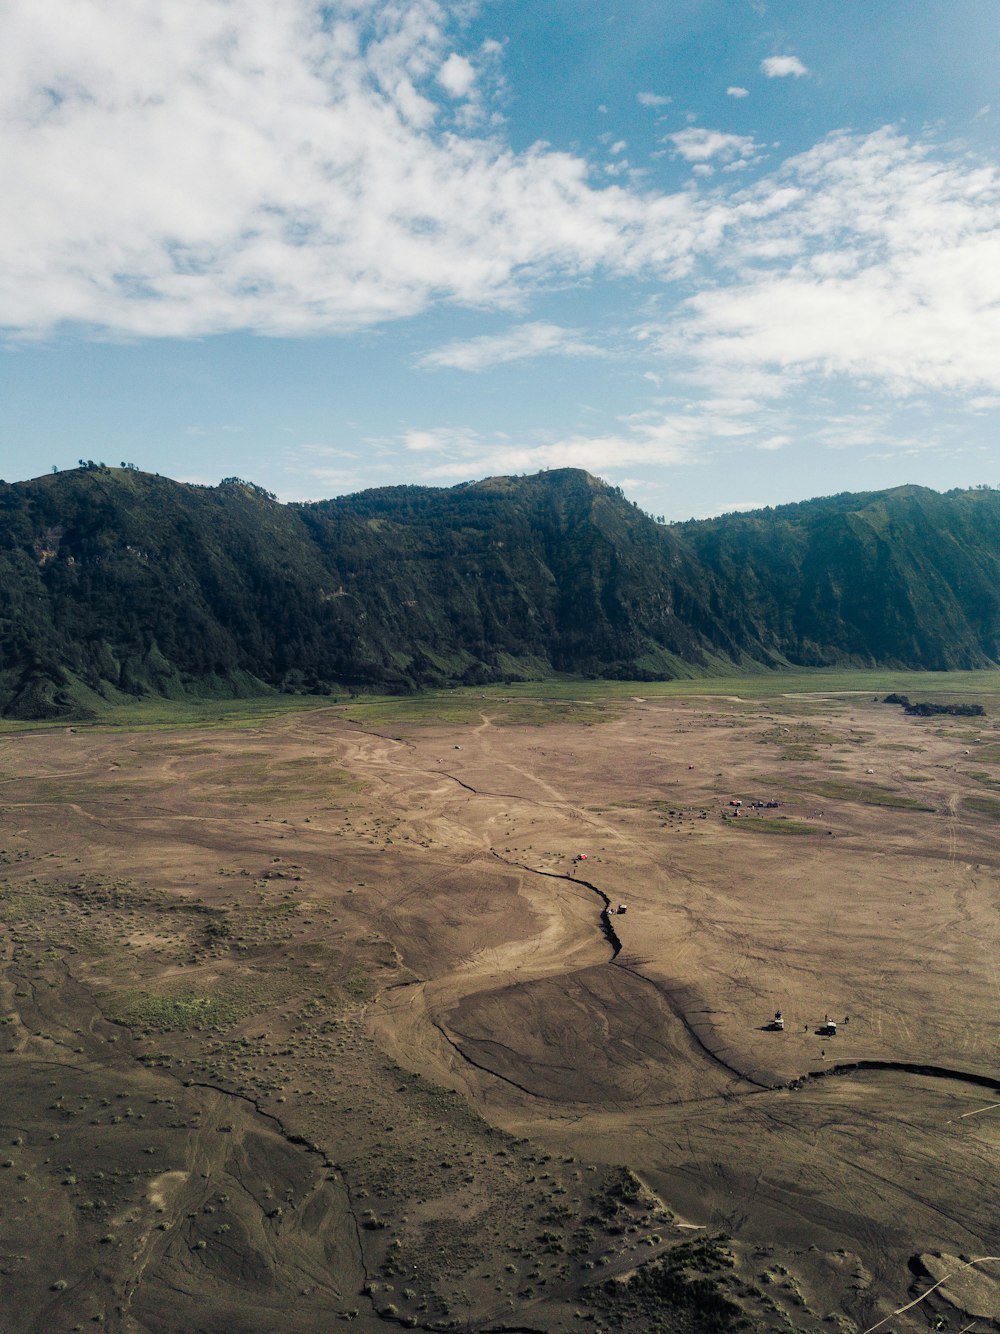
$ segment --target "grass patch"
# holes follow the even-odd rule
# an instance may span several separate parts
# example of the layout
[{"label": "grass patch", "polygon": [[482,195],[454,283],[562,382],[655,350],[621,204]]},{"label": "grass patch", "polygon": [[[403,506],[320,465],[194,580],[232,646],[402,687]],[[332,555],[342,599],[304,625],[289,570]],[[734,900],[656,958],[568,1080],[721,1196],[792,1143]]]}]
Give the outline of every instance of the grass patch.
[{"label": "grass patch", "polygon": [[871,784],[857,784],[833,780],[825,780],[806,784],[798,783],[790,785],[822,797],[887,808],[931,812],[937,808],[900,794],[897,789]]},{"label": "grass patch", "polygon": [[236,1022],[250,1011],[250,1006],[232,997],[204,996],[185,994],[171,996],[140,990],[131,990],[116,994],[106,1002],[105,1013],[110,1020],[133,1029],[154,1029],[160,1031],[188,1031],[229,1025]]},{"label": "grass patch", "polygon": [[473,726],[480,725],[485,714],[494,726],[542,726],[560,723],[591,725],[612,720],[621,712],[597,700],[527,696],[512,699],[504,696],[486,697],[481,690],[471,693],[464,691],[441,691],[411,696],[358,701],[344,711],[347,720],[363,726],[383,728],[403,725],[416,726],[450,725]]},{"label": "grass patch", "polygon": [[969,695],[994,697],[994,703],[1000,706],[1000,670],[957,672],[915,672],[884,670],[801,669],[796,671],[766,671],[651,682],[583,681],[567,678],[539,683],[519,683],[497,687],[479,688],[477,692],[484,699],[495,693],[515,697],[530,695],[558,698],[698,697],[737,694],[748,699],[770,698],[786,694],[830,693],[861,695],[912,691],[958,701]]},{"label": "grass patch", "polygon": [[94,720],[61,720],[21,721],[0,719],[0,733],[60,729],[80,732],[123,728],[138,731],[178,728],[211,730],[253,727],[268,719],[332,706],[336,698],[270,695],[256,698],[174,700],[155,697],[103,704]]},{"label": "grass patch", "polygon": [[[348,697],[348,692],[326,696],[299,696],[272,694],[240,698],[174,698],[148,697],[107,702],[94,694],[91,703],[97,716],[91,721],[58,720],[38,721],[0,720],[0,733],[71,727],[77,731],[108,728],[151,730],[166,728],[248,728],[274,717],[328,708],[363,723],[400,722],[478,723],[480,713],[506,713],[510,723],[550,720],[550,715],[535,713],[531,707],[520,717],[513,706],[527,701],[556,703],[624,701],[636,696],[646,699],[692,699],[734,695],[748,701],[809,694],[875,696],[891,693],[918,693],[937,702],[964,702],[970,697],[985,703],[989,713],[1000,713],[1000,671],[942,672],[914,672],[887,670],[844,670],[827,668],[718,674],[657,681],[599,680],[559,677],[539,681],[422,692],[413,695]],[[589,722],[606,721],[608,714],[560,720]]]},{"label": "grass patch", "polygon": [[517,700],[508,702],[494,722],[500,726],[524,725],[541,726],[559,722],[589,726],[615,720],[621,716],[621,711],[594,701]]},{"label": "grass patch", "polygon": [[811,835],[826,833],[825,829],[807,822],[785,817],[763,818],[741,818],[726,821],[728,827],[762,834],[783,835]]},{"label": "grass patch", "polygon": [[994,819],[1000,820],[1000,799],[983,796],[971,796],[963,799],[962,803],[965,808],[980,814],[988,815]]}]

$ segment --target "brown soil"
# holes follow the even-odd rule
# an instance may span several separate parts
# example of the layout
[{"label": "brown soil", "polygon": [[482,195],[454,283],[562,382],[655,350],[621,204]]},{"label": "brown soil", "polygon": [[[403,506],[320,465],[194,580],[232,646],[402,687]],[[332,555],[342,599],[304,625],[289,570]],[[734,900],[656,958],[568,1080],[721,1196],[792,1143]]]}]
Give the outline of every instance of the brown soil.
[{"label": "brown soil", "polygon": [[[340,1318],[361,1329],[705,1331],[731,1329],[841,1331],[999,1328],[996,1195],[1000,1120],[997,820],[982,797],[1000,777],[992,720],[917,720],[863,699],[827,696],[772,702],[632,699],[598,725],[496,726],[487,701],[476,725],[360,728],[342,705],[232,730],[47,730],[0,737],[0,916],[3,922],[0,1277],[4,1334],[103,1328],[120,1331],[328,1332]],[[660,1283],[660,1258],[687,1282],[710,1280],[721,1307]]]}]

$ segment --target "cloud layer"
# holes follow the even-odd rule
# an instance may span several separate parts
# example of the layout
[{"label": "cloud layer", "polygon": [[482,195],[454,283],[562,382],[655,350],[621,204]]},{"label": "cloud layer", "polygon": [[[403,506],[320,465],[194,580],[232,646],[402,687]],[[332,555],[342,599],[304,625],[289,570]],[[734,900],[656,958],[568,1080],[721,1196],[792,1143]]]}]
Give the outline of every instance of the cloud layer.
[{"label": "cloud layer", "polygon": [[[648,184],[603,184],[584,158],[540,145],[516,153],[491,121],[489,94],[501,48],[494,42],[462,50],[451,21],[458,7],[431,0],[283,0],[6,0],[0,46],[0,318],[14,336],[40,336],[68,326],[125,336],[187,336],[243,329],[272,335],[346,331],[413,315],[443,301],[517,314],[516,327],[426,353],[420,366],[479,370],[543,353],[595,354],[601,335],[523,315],[550,287],[581,282],[597,274],[639,278],[663,312],[634,333],[643,370],[683,373],[717,397],[774,402],[804,383],[844,378],[898,397],[934,391],[985,398],[1000,391],[1000,185],[995,167],[888,128],[869,135],[836,134],[783,164],[765,164],[753,138],[690,125],[665,140],[698,173],[767,170],[753,185],[659,191]],[[807,72],[796,56],[773,56],[762,62],[767,75],[800,77]],[[631,425],[628,438],[643,443],[691,437]],[[639,100],[659,109],[666,96],[642,92]]]},{"label": "cloud layer", "polygon": [[435,301],[509,305],[540,275],[585,275],[598,266],[670,276],[683,269],[695,213],[684,198],[650,198],[613,186],[593,188],[584,160],[540,146],[517,154],[487,132],[479,78],[497,59],[496,44],[465,53],[454,50],[447,7],[432,0],[282,0],[170,0],[7,0],[0,44],[0,169],[6,198],[0,230],[0,311],[7,329],[42,334],[70,321],[119,334],[188,335],[242,328],[276,335],[341,330],[414,314]]},{"label": "cloud layer", "polygon": [[1000,388],[1000,176],[994,168],[935,153],[887,128],[869,136],[833,135],[745,193],[734,197],[717,281],[690,298],[661,334],[664,353],[684,355],[710,383],[752,374],[758,395],[765,377],[770,394],[785,394],[804,377],[845,377],[900,397],[929,390],[963,394],[981,387]]},{"label": "cloud layer", "polygon": [[[483,439],[472,433],[448,445],[431,475],[438,478],[571,465],[597,470],[667,466],[707,460],[737,444],[772,454],[807,436],[816,448],[900,455],[951,446],[923,426],[946,401],[969,413],[994,412],[1000,402],[1000,174],[995,168],[912,140],[890,127],[869,135],[835,134],[746,189],[702,197],[706,230],[686,298],[670,301],[667,316],[632,328],[632,354],[658,389],[663,380],[687,381],[689,396],[662,397],[651,408],[619,417],[615,430],[520,442]],[[629,357],[620,333],[616,334],[616,354]],[[461,356],[449,354],[447,364],[461,366]],[[527,325],[510,332],[519,339]]]}]

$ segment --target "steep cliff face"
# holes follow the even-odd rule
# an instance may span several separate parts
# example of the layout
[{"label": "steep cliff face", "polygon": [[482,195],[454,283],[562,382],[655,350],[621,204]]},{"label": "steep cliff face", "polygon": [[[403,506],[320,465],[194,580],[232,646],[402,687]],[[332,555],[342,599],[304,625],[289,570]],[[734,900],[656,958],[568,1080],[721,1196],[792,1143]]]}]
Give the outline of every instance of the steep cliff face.
[{"label": "steep cliff face", "polygon": [[940,670],[992,666],[1000,652],[1000,493],[981,489],[943,494],[910,485],[881,493],[839,496],[752,514],[684,525],[679,529],[694,555],[731,589],[739,588],[742,599],[721,610],[721,620],[800,664],[881,664]]},{"label": "steep cliff face", "polygon": [[47,716],[79,710],[86,693],[240,693],[266,688],[323,691],[339,685],[386,690],[544,676],[551,671],[639,679],[693,674],[720,663],[874,664],[938,668],[984,667],[1000,656],[1000,497],[990,490],[939,495],[919,488],[831,499],[664,528],[644,515],[615,489],[576,469],[442,488],[394,487],[311,505],[282,505],[252,484],[232,480],[210,489],[127,470],[90,468],[0,487],[0,708],[9,716]]}]

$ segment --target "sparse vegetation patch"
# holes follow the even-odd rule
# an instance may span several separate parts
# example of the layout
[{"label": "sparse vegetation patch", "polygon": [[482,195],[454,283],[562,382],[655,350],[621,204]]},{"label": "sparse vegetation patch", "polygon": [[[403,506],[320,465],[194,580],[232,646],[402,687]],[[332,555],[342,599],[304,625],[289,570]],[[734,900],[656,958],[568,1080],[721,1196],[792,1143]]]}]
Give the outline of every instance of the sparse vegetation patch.
[{"label": "sparse vegetation patch", "polygon": [[740,1306],[728,1297],[716,1276],[733,1269],[733,1258],[722,1236],[677,1245],[658,1259],[643,1265],[625,1281],[609,1279],[598,1288],[587,1289],[586,1298],[613,1326],[647,1330],[652,1334],[723,1334],[751,1328],[751,1323]]},{"label": "sparse vegetation patch", "polygon": [[837,780],[811,780],[807,783],[797,779],[788,785],[826,798],[894,809],[933,812],[936,808],[899,793],[897,789],[874,784],[853,783]]},{"label": "sparse vegetation patch", "polygon": [[1000,820],[1000,799],[983,796],[968,796],[963,799],[963,804],[966,808],[979,814],[987,815]]},{"label": "sparse vegetation patch", "polygon": [[132,990],[111,995],[106,1002],[106,1013],[111,1020],[131,1028],[166,1031],[177,1030],[202,1030],[214,1027],[227,1026],[237,1021],[246,1011],[246,1005],[229,998],[190,994],[166,995],[146,991]]},{"label": "sparse vegetation patch", "polygon": [[807,822],[788,817],[749,817],[727,821],[727,827],[745,832],[783,836],[815,835],[827,833],[825,829]]}]

